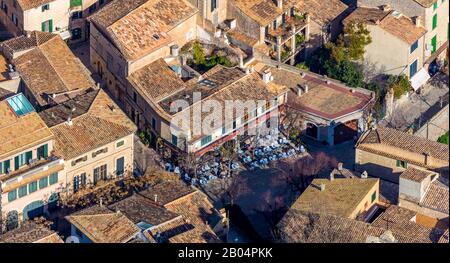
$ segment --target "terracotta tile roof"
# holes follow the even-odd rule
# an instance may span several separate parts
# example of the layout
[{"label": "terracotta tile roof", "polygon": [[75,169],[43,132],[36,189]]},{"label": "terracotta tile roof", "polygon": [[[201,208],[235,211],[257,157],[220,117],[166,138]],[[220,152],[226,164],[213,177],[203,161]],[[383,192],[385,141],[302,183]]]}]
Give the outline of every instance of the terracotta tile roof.
[{"label": "terracotta tile roof", "polygon": [[153,236],[155,237],[158,232],[162,235],[163,242],[178,243],[195,243],[218,242],[219,239],[208,224],[214,225],[220,220],[220,216],[204,194],[180,181],[165,181],[139,193],[142,195],[154,201],[154,195],[158,195],[158,203],[162,205],[169,211],[183,217],[181,218],[159,226],[151,230]]},{"label": "terracotta tile roof", "polygon": [[439,243],[449,243],[449,229],[447,229],[443,235],[441,237],[438,242]]},{"label": "terracotta tile roof", "polygon": [[[357,207],[367,196],[372,194],[370,191],[379,183],[379,179],[369,178],[365,179],[353,178],[337,178],[333,180],[325,179],[314,179],[310,186],[305,190],[292,206],[293,210],[294,209],[315,213],[325,213],[345,217],[350,217]],[[325,191],[320,191],[320,185],[325,185]],[[374,190],[379,191],[379,189]]]},{"label": "terracotta tile roof", "polygon": [[[396,158],[404,159],[422,166],[425,166],[423,153],[427,153],[431,157],[446,163],[448,167],[449,153],[449,146],[433,141],[429,140],[390,128],[379,127],[377,128],[368,130],[360,139],[356,145],[357,148],[373,152],[379,154],[392,156]],[[397,154],[396,150],[401,150]]]},{"label": "terracotta tile roof", "polygon": [[0,243],[64,243],[62,239],[58,235],[55,231],[51,230],[48,228],[37,224],[32,221],[28,221],[18,228],[7,232],[3,234],[0,234]]},{"label": "terracotta tile roof", "polygon": [[49,3],[55,1],[53,0],[16,0],[20,7],[21,7],[22,11],[25,11],[30,9],[39,7],[44,4]]},{"label": "terracotta tile roof", "polygon": [[90,107],[87,113],[72,119],[72,126],[65,122],[50,128],[55,135],[55,149],[66,159],[71,159],[78,156],[112,142],[132,134],[136,131],[136,127],[132,122],[109,97],[104,91],[100,90]]},{"label": "terracotta tile roof", "polygon": [[157,195],[157,199],[156,203],[161,205],[165,205],[178,199],[196,192],[196,189],[181,182],[175,181],[165,181],[145,190],[140,192],[139,194],[151,200],[155,200],[155,195]]},{"label": "terracotta tile roof", "polygon": [[0,103],[0,159],[38,144],[51,140],[54,136],[50,130],[36,112],[31,112],[25,115],[18,117],[9,105],[7,101],[3,99]]},{"label": "terracotta tile roof", "polygon": [[249,36],[243,32],[242,32],[237,29],[232,29],[234,30],[227,31],[226,33],[228,37],[232,37],[231,38],[243,43],[246,44],[251,47],[255,46],[258,42],[258,40]]},{"label": "terracotta tile roof", "polygon": [[317,214],[291,209],[283,218],[278,225],[278,229],[280,230],[281,242],[292,243],[364,243],[369,236],[380,237],[385,231],[385,229],[379,227],[375,227],[363,222],[328,214]]},{"label": "terracotta tile roof", "polygon": [[242,12],[262,26],[265,26],[271,23],[279,16],[284,12],[296,4],[300,0],[283,0],[283,10],[279,9],[274,1],[270,0],[233,0],[234,3]]},{"label": "terracotta tile roof", "polygon": [[[341,117],[356,111],[363,110],[375,99],[371,97],[369,90],[364,93],[359,90],[351,92],[351,89],[331,79],[328,85],[322,76],[318,76],[314,74],[306,73],[303,78],[298,71],[295,73],[287,70],[270,67],[271,72],[274,78],[274,83],[285,86],[296,92],[297,88],[301,86],[308,85],[309,92],[300,96],[291,91],[288,95],[288,105],[303,112],[318,116],[327,120],[333,120]],[[270,68],[265,66],[260,71]]]},{"label": "terracotta tile roof", "polygon": [[69,116],[76,118],[88,112],[93,102],[97,96],[100,90],[90,89],[92,90],[87,90],[83,93],[77,95],[73,98],[51,107],[43,111],[39,112],[40,117],[44,120],[48,127],[52,127],[67,121]]},{"label": "terracotta tile roof", "polygon": [[165,98],[180,90],[185,88],[184,82],[176,74],[163,59],[159,59],[154,62],[132,73],[128,78],[129,82],[139,91],[145,95],[145,97],[152,101],[156,102],[156,103]]},{"label": "terracotta tile roof", "polygon": [[108,208],[114,211],[120,211],[129,219],[135,224],[143,222],[156,226],[179,217],[179,215],[169,211],[163,207],[157,205],[149,199],[137,194],[134,195],[108,206]]},{"label": "terracotta tile roof", "polygon": [[[187,19],[194,15],[199,11],[186,0],[166,0],[128,1],[116,0],[101,10],[90,19],[106,30],[114,43],[126,58],[130,60],[135,60],[172,41],[168,33],[172,29]],[[119,5],[125,5],[115,10]]]},{"label": "terracotta tile roof", "polygon": [[0,100],[2,100],[8,97],[9,96],[13,95],[14,93],[8,90],[4,89],[0,87]]},{"label": "terracotta tile roof", "polygon": [[358,22],[367,23],[373,25],[377,25],[394,36],[405,42],[410,45],[423,36],[427,31],[424,27],[420,26],[416,26],[414,22],[409,18],[401,14],[398,16],[394,15],[394,11],[384,11],[379,8],[359,7],[351,13],[344,21],[344,24],[347,24],[351,22]]},{"label": "terracotta tile roof", "polygon": [[413,0],[422,6],[428,8],[432,6],[437,0]]},{"label": "terracotta tile roof", "polygon": [[330,23],[348,9],[348,6],[340,0],[330,0],[326,1],[320,0],[300,0],[296,6],[301,12],[306,12],[311,15],[311,19],[315,21],[321,25],[325,25]]},{"label": "terracotta tile roof", "polygon": [[47,104],[46,95],[58,94],[95,87],[95,83],[90,76],[87,70],[79,60],[74,55],[63,40],[59,36],[49,40],[43,44],[15,59],[14,63],[23,80],[34,95],[40,105],[43,106]]},{"label": "terracotta tile roof", "polygon": [[421,182],[428,177],[435,173],[430,171],[422,170],[410,167],[408,167],[400,176],[400,178],[407,179],[411,181],[420,182]]},{"label": "terracotta tile roof", "polygon": [[56,37],[60,35],[51,33],[38,31],[29,31],[29,37],[26,35],[19,36],[5,41],[1,43],[1,46],[11,53],[17,52],[37,47]]},{"label": "terracotta tile roof", "polygon": [[87,211],[74,214],[66,217],[67,220],[90,239],[93,243],[126,243],[135,237],[141,231],[136,225],[120,212],[114,212],[107,209],[96,209],[92,208]]},{"label": "terracotta tile roof", "polygon": [[385,228],[393,232],[400,242],[408,243],[412,242],[417,243],[433,243],[437,242],[439,238],[444,232],[444,231],[438,229],[426,227],[418,224],[413,221],[417,213],[411,210],[397,206],[391,205],[379,216],[375,220],[371,225],[377,227]]},{"label": "terracotta tile roof", "polygon": [[420,203],[421,206],[425,207],[442,212],[448,214],[449,214],[449,190],[448,186],[444,185],[437,180],[434,180],[430,185],[425,195]]}]

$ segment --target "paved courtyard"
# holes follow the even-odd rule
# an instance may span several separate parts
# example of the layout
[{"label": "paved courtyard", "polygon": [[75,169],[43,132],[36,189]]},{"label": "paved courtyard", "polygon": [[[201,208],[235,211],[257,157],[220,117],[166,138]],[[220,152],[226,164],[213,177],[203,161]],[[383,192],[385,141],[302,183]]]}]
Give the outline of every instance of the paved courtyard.
[{"label": "paved courtyard", "polygon": [[392,116],[383,120],[378,123],[382,126],[395,128],[406,132],[409,128],[413,128],[414,131],[418,129],[434,116],[442,107],[448,104],[448,97],[449,87],[448,76],[442,73],[439,73],[428,81],[422,89],[420,94],[413,93],[406,99],[400,103],[398,103],[394,109]]}]

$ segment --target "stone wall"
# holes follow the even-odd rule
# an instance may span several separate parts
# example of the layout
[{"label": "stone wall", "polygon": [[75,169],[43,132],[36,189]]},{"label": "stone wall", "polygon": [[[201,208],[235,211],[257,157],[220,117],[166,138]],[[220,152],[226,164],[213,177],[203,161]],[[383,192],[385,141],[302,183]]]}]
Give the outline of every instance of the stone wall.
[{"label": "stone wall", "polygon": [[439,137],[449,130],[449,105],[447,105],[441,110],[427,123],[420,128],[415,133],[415,135],[434,141],[437,141]]}]

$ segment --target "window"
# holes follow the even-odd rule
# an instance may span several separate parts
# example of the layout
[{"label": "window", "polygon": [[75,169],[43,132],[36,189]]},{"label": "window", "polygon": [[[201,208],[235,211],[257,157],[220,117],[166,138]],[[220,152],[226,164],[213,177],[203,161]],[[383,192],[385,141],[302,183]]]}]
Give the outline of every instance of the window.
[{"label": "window", "polygon": [[26,153],[24,153],[19,155],[14,158],[14,166],[15,170],[21,169],[19,168],[26,164]]},{"label": "window", "polygon": [[410,53],[413,53],[418,47],[418,39],[417,41],[413,43],[410,49]]},{"label": "window", "polygon": [[31,182],[28,186],[29,190],[28,188],[29,193],[32,193],[37,191],[38,186],[37,181],[33,181],[35,182]]},{"label": "window", "polygon": [[436,1],[433,6],[433,10],[436,10],[438,7],[438,1]]},{"label": "window", "polygon": [[80,19],[84,16],[83,15],[82,11],[76,11],[72,13],[72,20],[75,20]]},{"label": "window", "polygon": [[133,100],[136,104],[137,102],[137,96],[136,92],[133,91]]},{"label": "window", "polygon": [[47,187],[48,185],[48,177],[43,177],[45,178],[41,178],[39,181],[39,189],[42,189]]},{"label": "window", "polygon": [[103,165],[94,169],[94,184],[95,186],[98,180],[103,180],[107,179],[107,164]]},{"label": "window", "polygon": [[8,194],[8,202],[11,202],[17,199],[17,190],[15,189],[11,191]]},{"label": "window", "polygon": [[42,32],[51,32],[49,33],[53,32],[53,22],[51,18],[50,20],[48,20],[42,23]]},{"label": "window", "polygon": [[71,165],[74,166],[81,162],[87,161],[87,156],[85,156],[80,158],[79,158],[73,161],[72,161]]},{"label": "window", "polygon": [[117,141],[116,147],[118,148],[124,145],[125,141],[123,140],[118,142]]},{"label": "window", "polygon": [[210,143],[212,140],[212,136],[210,135],[208,136],[207,136],[201,139],[201,146],[203,146]]},{"label": "window", "polygon": [[48,157],[48,145],[46,144],[37,148],[37,158],[40,159],[44,158],[44,159]]},{"label": "window", "polygon": [[156,119],[152,117],[152,128],[155,129],[156,129]]},{"label": "window", "polygon": [[74,176],[73,181],[73,191],[76,192],[79,190],[80,186],[80,177],[78,176]]},{"label": "window", "polygon": [[99,150],[93,153],[92,152],[92,157],[94,158],[101,154],[106,153],[108,152],[108,148],[106,147],[104,148]]},{"label": "window", "polygon": [[52,173],[49,177],[49,184],[52,185],[57,183],[58,181],[58,173]]},{"label": "window", "polygon": [[105,0],[99,0],[99,5],[103,5],[105,2]]},{"label": "window", "polygon": [[373,203],[376,199],[377,195],[376,190],[372,195],[371,202]]},{"label": "window", "polygon": [[432,29],[434,30],[437,26],[437,15],[436,13],[433,17],[432,24]]},{"label": "window", "polygon": [[431,43],[432,47],[432,50],[431,51],[433,55],[437,50],[437,36],[434,36],[432,39]]},{"label": "window", "polygon": [[41,10],[42,8],[42,12],[46,12],[44,11],[49,10],[49,4],[44,4],[43,6],[42,4]]},{"label": "window", "polygon": [[237,125],[236,121],[233,121],[233,130],[236,129]]},{"label": "window", "polygon": [[10,168],[10,160],[6,160],[2,162],[0,162],[0,174],[5,174],[9,172]]},{"label": "window", "polygon": [[418,63],[416,59],[410,66],[410,78],[412,78],[417,72]]},{"label": "window", "polygon": [[122,157],[116,160],[116,175],[118,176],[122,176],[124,173],[124,157]]},{"label": "window", "polygon": [[222,128],[222,135],[224,135],[225,134],[227,129],[226,130],[226,126],[225,124]]},{"label": "window", "polygon": [[172,144],[176,146],[178,145],[177,138],[177,136],[176,135],[172,135]]},{"label": "window", "polygon": [[407,169],[407,167],[408,163],[405,161],[403,161],[397,160],[397,167],[403,167],[401,168]]},{"label": "window", "polygon": [[217,7],[217,1],[219,0],[211,0],[211,12],[213,12]]},{"label": "window", "polygon": [[71,31],[71,40],[74,40],[81,39],[82,35],[82,29],[80,28],[76,28],[72,30]]},{"label": "window", "polygon": [[27,189],[27,185],[23,186],[22,186],[18,188],[18,197],[20,198],[26,196],[28,194]]}]

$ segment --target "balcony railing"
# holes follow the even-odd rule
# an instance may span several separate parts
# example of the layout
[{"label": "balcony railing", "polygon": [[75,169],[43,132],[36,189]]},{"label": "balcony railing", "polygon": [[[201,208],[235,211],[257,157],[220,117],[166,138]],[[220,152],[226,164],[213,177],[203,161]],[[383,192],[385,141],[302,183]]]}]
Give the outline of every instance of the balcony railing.
[{"label": "balcony railing", "polygon": [[265,37],[267,41],[276,44],[279,37],[281,37],[281,41],[282,43],[288,40],[307,26],[308,22],[307,16],[294,16],[286,19],[285,23],[274,30],[275,29],[270,29],[268,33]]}]

